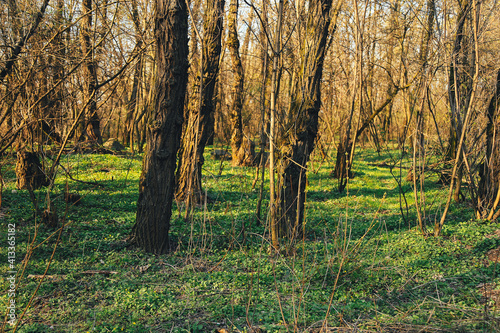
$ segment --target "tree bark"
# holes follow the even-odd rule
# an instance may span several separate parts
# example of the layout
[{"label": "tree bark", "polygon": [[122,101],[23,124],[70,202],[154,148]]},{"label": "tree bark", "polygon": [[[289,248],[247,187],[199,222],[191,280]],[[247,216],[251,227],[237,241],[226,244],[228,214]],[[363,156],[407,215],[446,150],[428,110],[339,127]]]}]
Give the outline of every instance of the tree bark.
[{"label": "tree bark", "polygon": [[142,173],[140,177],[138,207],[136,221],[132,231],[132,238],[144,251],[160,254],[168,252],[169,248],[169,240],[168,235],[170,224],[171,212],[175,189],[175,173],[177,153],[180,143],[185,95],[187,83],[188,57],[188,36],[187,9],[185,1],[169,0],[156,0],[155,34],[157,46],[156,51],[157,68],[156,73],[154,110],[147,127],[147,151],[144,156]]},{"label": "tree bark", "polygon": [[485,161],[479,173],[480,175],[478,202],[478,209],[483,217],[488,216],[488,220],[494,217],[492,213],[496,210],[498,203],[496,199],[499,193],[500,181],[500,135],[497,130],[499,123],[498,117],[500,109],[500,69],[497,73],[495,92],[492,97],[488,106],[487,115],[486,140],[486,156]]},{"label": "tree bark", "polygon": [[189,207],[191,202],[202,202],[203,194],[201,180],[201,173],[204,160],[203,153],[209,137],[208,124],[210,120],[210,116],[214,110],[214,91],[219,70],[219,61],[221,50],[221,38],[223,31],[223,20],[224,0],[217,0],[215,1],[207,1],[204,14],[204,32],[202,46],[202,63],[200,77],[201,79],[196,80],[198,84],[198,95],[199,99],[197,103],[190,103],[190,107],[186,127],[185,125],[181,148],[179,166],[177,172],[177,184],[176,199],[182,201],[187,201]]},{"label": "tree bark", "polygon": [[[267,12],[267,0],[262,0],[262,13],[261,15],[262,19],[260,29],[260,38],[261,44],[263,44],[261,52],[261,73],[262,77],[261,80],[260,105],[260,140],[259,163],[261,183],[260,182],[259,196],[256,211],[257,222],[261,224],[261,213],[262,201],[264,193],[265,167],[268,159],[266,156],[265,152],[268,140],[266,129],[269,129],[269,120],[266,121],[266,114],[268,114],[266,104],[266,84],[269,78],[268,71],[268,60],[269,42],[266,35],[265,28],[266,30],[268,25]],[[256,181],[259,175],[257,174],[254,182]]]},{"label": "tree bark", "polygon": [[[138,95],[140,84],[140,79],[143,69],[143,55],[139,54],[134,67],[134,73],[131,93],[127,105],[127,110],[125,120],[123,138],[123,142],[130,145],[131,152],[134,153],[134,125],[137,106]],[[143,33],[139,19],[137,0],[132,0],[132,18],[136,32],[136,45],[133,52],[140,52],[143,44],[142,35]]]},{"label": "tree bark", "polygon": [[425,122],[426,116],[425,107],[427,106],[429,82],[431,78],[429,66],[429,55],[430,43],[434,28],[435,6],[435,0],[427,0],[427,18],[422,37],[419,56],[419,61],[421,69],[414,101],[416,112],[415,133],[413,139],[413,148],[412,171],[413,189],[419,229],[424,236],[427,234],[426,227],[426,212],[425,179],[426,148],[425,141]]},{"label": "tree bark", "polygon": [[448,92],[451,114],[450,134],[449,139],[448,160],[458,159],[458,172],[457,181],[453,197],[455,202],[460,201],[460,194],[462,179],[463,169],[461,156],[457,156],[458,147],[458,142],[463,125],[462,119],[468,107],[472,90],[472,85],[473,69],[475,60],[471,54],[471,49],[467,40],[466,23],[469,20],[471,4],[468,0],[463,0],[461,4],[462,9],[457,18],[457,26],[450,66]]},{"label": "tree bark", "polygon": [[255,157],[250,150],[245,149],[244,140],[242,118],[244,79],[244,73],[241,58],[239,52],[240,43],[238,37],[237,26],[238,6],[239,8],[238,0],[231,0],[230,4],[230,8],[228,16],[228,36],[227,43],[230,53],[233,76],[232,81],[232,104],[230,108],[231,134],[231,142],[232,162],[233,166],[247,166],[253,164]]},{"label": "tree bark", "polygon": [[83,65],[83,69],[85,81],[85,85],[84,86],[86,98],[93,96],[87,107],[85,114],[87,116],[83,119],[81,138],[85,136],[91,145],[102,144],[102,138],[100,128],[100,119],[97,110],[97,88],[98,84],[97,77],[97,65],[95,59],[95,50],[91,49],[93,48],[91,41],[92,31],[92,15],[93,11],[92,6],[92,0],[82,0],[82,11],[83,15],[81,23],[81,40],[82,54],[85,58]]},{"label": "tree bark", "polygon": [[309,2],[309,16],[300,51],[300,69],[292,92],[291,101],[286,122],[286,132],[282,133],[280,140],[282,144],[280,148],[281,152],[278,169],[280,175],[278,180],[279,202],[276,219],[278,223],[278,238],[286,237],[291,240],[300,236],[303,232],[304,205],[307,180],[307,163],[313,150],[318,130],[318,117],[321,104],[321,93],[320,88],[323,71],[323,66],[329,32],[330,18],[330,12],[332,0],[315,0]]}]

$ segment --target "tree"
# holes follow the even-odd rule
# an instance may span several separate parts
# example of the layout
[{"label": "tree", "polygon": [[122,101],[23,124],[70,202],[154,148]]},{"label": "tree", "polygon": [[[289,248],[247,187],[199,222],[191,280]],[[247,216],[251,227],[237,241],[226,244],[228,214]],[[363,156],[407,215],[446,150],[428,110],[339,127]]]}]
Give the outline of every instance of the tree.
[{"label": "tree", "polygon": [[100,119],[97,110],[97,92],[98,94],[97,64],[95,58],[95,47],[93,47],[91,42],[92,30],[92,18],[93,14],[92,3],[93,0],[82,0],[82,11],[83,15],[81,23],[81,36],[82,54],[84,58],[84,64],[83,64],[85,84],[85,96],[90,100],[85,112],[86,116],[83,120],[81,137],[86,136],[91,144],[102,144],[102,137],[100,127]]},{"label": "tree", "polygon": [[127,110],[125,118],[123,141],[130,144],[131,151],[134,152],[134,143],[133,139],[134,135],[134,127],[136,120],[135,118],[139,91],[140,79],[144,66],[143,57],[141,50],[143,43],[143,32],[139,18],[137,0],[132,0],[131,6],[132,4],[131,16],[136,32],[135,41],[136,39],[136,44],[134,50],[135,53],[139,53],[134,69],[132,88],[127,105]]},{"label": "tree", "polygon": [[[313,0],[308,2],[308,9],[307,18],[304,26],[299,28],[299,34],[302,38],[299,51],[300,63],[299,71],[296,75],[291,94],[291,101],[287,114],[287,118],[283,120],[285,124],[285,130],[279,134],[280,152],[278,170],[278,199],[276,219],[275,223],[271,223],[279,238],[287,237],[292,240],[303,234],[304,203],[307,180],[307,163],[314,148],[318,130],[319,113],[321,105],[321,84],[323,72],[323,65],[328,43],[328,38],[334,34],[330,30],[332,0]],[[336,20],[340,7],[340,0],[333,14]]]},{"label": "tree", "polygon": [[[440,220],[435,222],[434,229],[434,236],[440,236],[450,205],[452,197],[457,201],[460,193],[462,178],[462,172],[464,163],[467,168],[469,179],[469,186],[472,196],[472,203],[475,208],[476,214],[478,214],[477,205],[475,194],[476,190],[468,162],[467,149],[465,142],[467,135],[469,123],[473,112],[473,103],[476,96],[477,88],[477,80],[479,76],[479,68],[478,25],[480,9],[480,4],[473,0],[472,4],[465,0],[462,4],[461,12],[457,19],[457,28],[450,67],[448,92],[449,92],[451,115],[452,122],[450,138],[450,150],[454,155],[454,163],[450,181],[448,198],[442,214]],[[472,16],[472,43],[467,47],[464,43],[464,24],[467,15]],[[457,67],[460,62],[462,68]],[[473,70],[473,76],[470,75]]]},{"label": "tree", "polygon": [[194,86],[198,89],[197,102],[188,105],[187,117],[183,132],[179,164],[177,172],[177,186],[176,199],[187,202],[188,212],[192,203],[202,202],[201,172],[204,161],[203,153],[209,137],[208,125],[214,109],[214,91],[218,74],[221,49],[221,38],[223,31],[223,22],[224,0],[205,1],[202,48],[201,70]]},{"label": "tree", "polygon": [[470,42],[472,35],[472,30],[467,30],[467,23],[471,21],[471,13],[472,3],[468,0],[459,1],[461,9],[457,18],[456,25],[456,30],[450,64],[448,93],[451,115],[448,155],[449,160],[456,159],[458,166],[455,191],[453,197],[457,203],[460,199],[460,195],[463,172],[462,156],[458,153],[460,136],[463,130],[465,113],[470,103],[473,88],[474,64],[476,60],[473,53],[473,43]]},{"label": "tree", "polygon": [[180,144],[184,102],[187,84],[188,56],[188,38],[187,7],[185,1],[169,0],[156,0],[155,28],[156,42],[156,56],[157,62],[156,73],[154,110],[148,126],[147,135],[147,151],[144,156],[143,163],[143,168],[140,180],[136,222],[132,231],[132,238],[140,247],[149,252],[160,254],[168,252],[169,248],[169,240],[168,235],[170,224],[172,203],[175,192],[175,173],[177,153]]},{"label": "tree", "polygon": [[238,0],[231,0],[230,4],[230,8],[228,16],[228,34],[227,43],[230,53],[233,76],[232,93],[232,104],[230,110],[231,132],[232,165],[236,166],[251,165],[255,157],[251,148],[250,140],[245,140],[243,132],[242,114],[243,100],[244,76],[244,72],[240,55],[239,50],[240,45],[238,36],[237,23],[238,10],[239,6]]},{"label": "tree", "polygon": [[499,124],[500,100],[500,68],[497,73],[495,91],[488,106],[487,113],[486,140],[486,153],[485,160],[479,172],[480,178],[478,200],[478,209],[482,218],[486,217],[488,220],[497,219],[500,213],[496,212],[500,199],[500,136],[497,129]]},{"label": "tree", "polygon": [[430,82],[431,72],[429,68],[429,55],[431,44],[431,40],[434,29],[434,18],[436,13],[435,4],[435,0],[427,0],[427,16],[426,25],[424,28],[421,42],[419,58],[419,64],[421,67],[421,73],[417,88],[416,96],[418,96],[420,105],[416,107],[417,112],[416,117],[415,132],[413,140],[413,167],[412,165],[415,204],[418,220],[419,229],[424,235],[426,234],[425,215],[425,189],[424,185],[425,175],[425,162],[426,156],[424,135],[426,106],[429,95],[428,89]]}]

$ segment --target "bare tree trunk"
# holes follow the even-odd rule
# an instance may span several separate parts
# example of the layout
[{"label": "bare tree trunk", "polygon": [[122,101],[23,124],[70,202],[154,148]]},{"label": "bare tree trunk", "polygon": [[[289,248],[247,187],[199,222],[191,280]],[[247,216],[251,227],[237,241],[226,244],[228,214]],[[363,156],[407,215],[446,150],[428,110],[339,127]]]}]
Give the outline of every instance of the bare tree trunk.
[{"label": "bare tree trunk", "polygon": [[[457,81],[456,60],[457,52],[461,47],[461,35],[464,31],[460,27],[462,19],[466,18],[459,15],[457,23],[458,27],[452,59],[452,68],[449,75],[453,77],[453,88],[450,81],[450,89],[454,89],[454,96],[456,99],[456,106],[461,105],[463,102],[467,108],[463,110],[465,119],[462,123],[460,115],[461,108],[454,111],[459,111],[455,115],[459,121],[456,128],[460,128],[460,132],[455,132],[461,136],[457,142],[454,163],[452,173],[450,180],[449,192],[446,204],[440,220],[435,222],[434,231],[434,236],[440,236],[451,202],[454,188],[455,190],[455,199],[460,190],[462,171],[462,161],[464,161],[468,168],[465,141],[468,127],[472,112],[472,103],[475,97],[477,88],[477,82],[479,75],[478,23],[480,4],[473,0],[471,7],[473,27],[472,31],[473,43],[473,55],[474,73],[472,77],[466,79],[471,81],[469,85],[464,81],[459,86]],[[461,14],[466,14],[469,10],[470,3],[466,2]],[[473,190],[473,179],[469,173],[470,188]],[[460,97],[459,90],[464,90],[465,94]],[[473,199],[474,206],[478,203]],[[455,181],[457,187],[455,188]]]},{"label": "bare tree trunk", "polygon": [[[318,130],[318,117],[321,104],[321,92],[320,88],[323,71],[323,64],[327,46],[329,31],[332,0],[315,0],[309,2],[309,9],[307,25],[300,48],[300,69],[293,88],[286,126],[289,130],[281,135],[280,142],[284,143],[280,148],[281,154],[279,162],[279,203],[276,218],[278,226],[278,238],[286,237],[291,241],[303,234],[303,227],[305,193],[307,181],[307,163],[314,148]],[[335,18],[338,14],[339,7],[336,7]]]},{"label": "bare tree trunk", "polygon": [[479,173],[480,177],[478,201],[478,209],[483,218],[486,217],[491,220],[498,205],[498,198],[500,191],[500,135],[498,132],[498,116],[500,109],[500,70],[497,71],[496,88],[488,106],[487,115],[486,142],[486,152],[485,161]]},{"label": "bare tree trunk", "polygon": [[470,0],[464,0],[461,5],[462,9],[457,18],[457,26],[450,66],[448,92],[451,114],[450,121],[451,119],[448,156],[449,160],[457,159],[458,165],[456,184],[453,197],[455,202],[460,201],[460,195],[463,171],[462,157],[457,155],[458,147],[458,143],[463,126],[462,118],[469,105],[472,90],[473,64],[475,60],[471,60],[471,49],[468,45],[468,38],[466,30],[466,23],[469,19],[471,6]]},{"label": "bare tree trunk", "polygon": [[270,146],[269,169],[270,193],[269,214],[271,239],[272,245],[275,250],[279,250],[279,225],[277,201],[276,195],[275,172],[275,122],[277,101],[277,97],[279,90],[279,84],[278,65],[281,52],[281,36],[283,13],[283,0],[280,0],[278,10],[278,20],[276,28],[275,38],[273,52],[273,63],[271,83],[270,112],[270,136],[269,134]]},{"label": "bare tree trunk", "polygon": [[230,108],[230,118],[232,131],[231,136],[232,164],[236,166],[252,165],[255,157],[252,153],[251,149],[245,149],[252,145],[245,145],[244,141],[242,117],[244,78],[244,73],[241,58],[239,52],[239,43],[237,27],[238,5],[238,0],[231,0],[230,4],[230,8],[228,16],[228,35],[227,44],[230,51],[232,70],[233,74],[232,83],[232,104]]},{"label": "bare tree trunk", "polygon": [[170,224],[172,203],[175,192],[175,173],[177,153],[180,143],[187,78],[188,62],[188,36],[187,9],[185,1],[169,0],[156,0],[155,32],[157,45],[156,50],[157,67],[156,71],[155,96],[154,110],[147,131],[147,151],[144,157],[139,189],[138,207],[136,221],[132,231],[132,238],[144,251],[160,254],[168,252],[169,248],[169,240],[168,235]]},{"label": "bare tree trunk", "polygon": [[[390,82],[393,81],[392,75],[394,71],[392,70],[394,59],[394,50],[396,43],[396,39],[397,19],[397,15],[399,11],[399,4],[398,0],[394,1],[391,1],[390,17],[389,22],[389,34],[390,34],[389,38],[387,54],[387,78],[386,80],[388,85],[386,93],[388,96],[391,95],[394,88],[394,85]],[[383,122],[382,127],[383,129],[384,139],[387,143],[392,138],[391,132],[393,104],[392,101],[386,106],[386,111],[383,117]]]},{"label": "bare tree trunk", "polygon": [[81,40],[82,54],[85,58],[83,67],[85,82],[85,92],[86,98],[93,96],[86,109],[84,121],[81,135],[86,137],[92,145],[98,144],[102,144],[102,138],[100,128],[100,119],[97,110],[97,88],[98,84],[97,77],[97,66],[95,58],[95,50],[94,50],[91,42],[92,30],[92,16],[93,12],[92,5],[92,0],[82,0],[82,11],[83,15],[81,23]]},{"label": "bare tree trunk", "polygon": [[415,205],[417,213],[419,229],[424,236],[427,232],[425,222],[426,211],[425,204],[425,189],[424,185],[425,177],[425,162],[426,156],[424,135],[425,113],[426,102],[428,98],[428,89],[430,77],[428,61],[430,44],[434,29],[434,19],[436,11],[435,6],[435,0],[427,0],[427,18],[421,43],[419,58],[421,69],[420,79],[417,88],[416,96],[419,96],[420,105],[416,107],[417,111],[416,118],[416,129],[413,147],[413,166],[412,170],[413,174]]},{"label": "bare tree trunk", "polygon": [[[261,209],[264,192],[265,168],[266,161],[267,159],[265,153],[266,147],[268,140],[266,130],[268,123],[266,120],[266,84],[269,77],[268,74],[268,58],[269,42],[266,36],[266,31],[268,22],[267,15],[267,0],[262,0],[262,22],[260,33],[260,38],[261,44],[264,44],[261,51],[261,56],[262,60],[261,71],[262,78],[261,82],[260,103],[260,140],[259,165],[261,182],[259,192],[259,197],[256,210],[257,221],[260,223],[261,219]],[[257,174],[255,181],[259,175]]]},{"label": "bare tree trunk", "polygon": [[[57,130],[58,120],[63,117],[62,111],[63,107],[64,94],[63,87],[59,87],[58,89],[50,94],[49,101],[48,119],[45,119],[47,126],[46,134],[54,141],[62,144],[62,130],[58,132]],[[65,76],[64,59],[66,55],[66,47],[64,43],[64,33],[60,31],[54,39],[53,47],[54,56],[49,57],[49,62],[52,63],[53,73],[53,82],[57,83],[57,82],[62,81]],[[64,19],[63,15],[64,7],[64,0],[57,0],[56,23],[60,28],[64,27]]]},{"label": "bare tree trunk", "polygon": [[181,147],[179,166],[177,172],[177,189],[176,194],[177,200],[186,201],[189,209],[192,203],[202,202],[203,193],[201,182],[201,173],[204,160],[203,154],[209,135],[207,128],[212,113],[214,109],[214,91],[219,70],[219,61],[221,50],[221,39],[223,31],[223,20],[224,0],[206,1],[202,53],[202,62],[200,80],[198,80],[198,90],[199,98],[198,103],[190,103],[190,106],[196,105],[190,109],[186,127],[185,126]]},{"label": "bare tree trunk", "polygon": [[[143,68],[143,57],[141,53],[136,61],[134,69],[134,73],[132,87],[132,91],[131,91],[127,106],[127,110],[125,118],[123,141],[125,144],[129,142],[131,152],[134,153],[134,143],[133,139],[134,131],[134,123],[137,106],[137,102],[140,83],[140,79]],[[139,18],[137,0],[132,0],[132,20],[133,20],[136,32],[136,44],[134,52],[140,52],[143,44],[142,37],[142,30]]]},{"label": "bare tree trunk", "polygon": [[342,193],[347,185],[348,179],[352,177],[351,166],[350,162],[352,159],[351,155],[353,143],[356,139],[351,140],[351,133],[356,105],[356,97],[358,96],[360,107],[361,109],[362,73],[363,43],[362,34],[363,36],[363,27],[361,26],[357,0],[354,1],[355,20],[355,38],[354,38],[356,50],[356,59],[354,74],[354,81],[352,87],[352,96],[350,97],[349,116],[344,126],[342,137],[338,145],[337,150],[336,163],[334,171],[334,177],[338,179],[338,191]]}]

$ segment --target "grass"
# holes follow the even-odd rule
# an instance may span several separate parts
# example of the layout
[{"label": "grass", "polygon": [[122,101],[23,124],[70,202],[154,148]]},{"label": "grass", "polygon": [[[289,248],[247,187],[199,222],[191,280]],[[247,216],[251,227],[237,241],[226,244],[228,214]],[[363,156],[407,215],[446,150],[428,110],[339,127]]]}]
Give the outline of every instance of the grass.
[{"label": "grass", "polygon": [[[492,332],[500,329],[495,295],[500,294],[497,264],[488,259],[487,254],[500,246],[499,224],[474,220],[470,206],[454,203],[440,238],[423,237],[416,226],[412,185],[403,179],[398,185],[398,171],[380,165],[381,161],[391,165],[396,153],[364,150],[357,153],[354,170],[357,175],[349,182],[348,191],[341,194],[336,191],[337,181],[329,176],[334,161],[314,160],[311,166],[307,196],[306,237],[288,257],[269,254],[267,228],[256,223],[255,214],[259,190],[251,188],[256,169],[231,167],[227,162],[213,161],[207,153],[204,172],[204,185],[211,199],[206,207],[199,207],[190,222],[183,221],[176,205],[172,216],[171,239],[176,242],[176,250],[169,255],[153,256],[129,245],[126,241],[134,222],[141,161],[140,156],[86,155],[69,155],[62,164],[74,178],[88,183],[74,182],[61,170],[51,197],[61,218],[67,223],[58,242],[58,234],[40,224],[27,192],[15,189],[14,160],[5,160],[3,170],[5,184],[2,201],[2,242],[6,242],[7,224],[16,223],[16,259],[18,272],[32,240],[37,245],[22,277],[17,279],[16,308],[18,318],[38,288],[17,332],[221,332],[250,332],[257,327],[268,332],[318,332],[326,318],[331,330],[371,332]],[[439,219],[448,190],[437,184],[437,177],[428,174],[426,186],[426,219],[431,229],[435,218]],[[8,300],[8,266],[1,264],[0,269],[0,312],[5,313]],[[67,214],[63,194],[65,185],[82,196],[82,204],[69,207]],[[409,208],[404,219],[400,212],[401,193],[405,194]],[[36,193],[42,207],[46,193],[42,190]],[[1,259],[6,263],[7,248],[0,246]],[[44,280],[39,282],[50,260],[50,266]]]}]

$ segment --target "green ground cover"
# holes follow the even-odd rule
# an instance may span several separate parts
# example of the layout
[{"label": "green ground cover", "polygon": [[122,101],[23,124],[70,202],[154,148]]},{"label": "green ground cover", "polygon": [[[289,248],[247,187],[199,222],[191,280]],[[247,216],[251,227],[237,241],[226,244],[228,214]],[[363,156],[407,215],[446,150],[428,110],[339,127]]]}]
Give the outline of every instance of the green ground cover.
[{"label": "green ground cover", "polygon": [[[198,207],[188,222],[175,204],[172,217],[171,236],[175,250],[169,255],[153,256],[129,245],[126,241],[134,222],[141,161],[140,156],[86,155],[71,155],[61,163],[73,177],[88,183],[74,182],[61,170],[51,197],[65,226],[61,234],[40,224],[26,190],[15,190],[14,160],[7,160],[3,168],[4,186],[2,200],[0,286],[0,311],[5,314],[8,300],[7,224],[16,223],[16,270],[20,273],[28,248],[36,246],[18,283],[16,293],[17,317],[26,310],[17,332],[215,332],[258,332],[257,328],[270,332],[318,332],[326,318],[330,331],[357,332],[490,332],[499,330],[499,316],[496,306],[496,297],[500,292],[497,263],[490,260],[494,249],[500,246],[499,224],[474,220],[471,207],[467,203],[453,204],[441,238],[423,237],[416,226],[412,184],[405,180],[407,170],[389,169],[397,152],[379,154],[366,150],[358,153],[354,164],[355,178],[349,181],[348,191],[338,194],[336,180],[330,177],[334,161],[314,160],[310,167],[306,219],[306,235],[287,256],[270,254],[266,227],[256,222],[255,213],[259,191],[252,187],[255,168],[232,168],[229,163],[211,160],[208,149],[204,171],[204,184],[210,198],[206,205]],[[426,182],[426,220],[430,228],[440,216],[448,190],[437,183],[437,176],[429,172]],[[67,183],[70,190],[82,196],[81,205],[66,207],[63,194]],[[46,192],[42,190],[36,193],[41,207],[44,203]],[[40,282],[49,263],[45,278]]]}]

